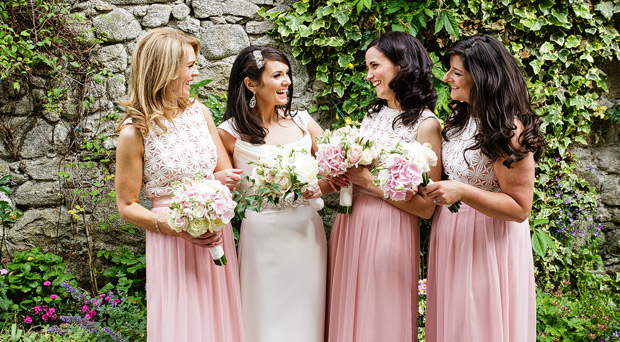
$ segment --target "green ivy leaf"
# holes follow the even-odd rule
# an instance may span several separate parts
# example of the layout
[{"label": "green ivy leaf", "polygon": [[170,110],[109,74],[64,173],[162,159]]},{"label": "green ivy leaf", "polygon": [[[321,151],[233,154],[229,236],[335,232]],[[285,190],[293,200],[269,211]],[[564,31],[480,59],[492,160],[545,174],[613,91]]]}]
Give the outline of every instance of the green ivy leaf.
[{"label": "green ivy leaf", "polygon": [[600,12],[607,20],[611,19],[614,13],[614,6],[612,2],[605,1],[600,3],[595,6],[595,9]]},{"label": "green ivy leaf", "polygon": [[567,48],[573,48],[579,46],[579,45],[581,41],[581,37],[579,36],[571,35],[566,38],[566,41],[564,46]]}]

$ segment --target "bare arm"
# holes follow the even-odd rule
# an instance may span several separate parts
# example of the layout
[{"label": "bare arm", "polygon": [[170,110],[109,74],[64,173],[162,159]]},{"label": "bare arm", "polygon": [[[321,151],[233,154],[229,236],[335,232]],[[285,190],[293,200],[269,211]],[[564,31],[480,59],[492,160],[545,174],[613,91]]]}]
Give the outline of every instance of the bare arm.
[{"label": "bare arm", "polygon": [[[438,157],[437,165],[431,168],[428,176],[435,181],[440,180],[441,176],[441,125],[434,119],[426,119],[419,125],[417,139],[418,142],[423,143],[427,142],[431,144],[433,150]],[[435,209],[435,205],[429,197],[419,194],[412,196],[409,200],[401,201],[396,201],[389,199],[386,200],[394,206],[402,210],[420,217],[428,219],[433,215]],[[360,186],[379,197],[383,197],[383,191],[372,183],[373,177],[368,168],[352,168],[347,173],[347,178],[355,184]]]},{"label": "bare arm", "polygon": [[[517,162],[513,162],[510,169],[503,165],[504,158],[499,158],[494,164],[494,170],[502,191],[498,193],[480,189],[470,185],[455,181],[442,181],[428,186],[428,196],[437,200],[437,204],[450,204],[460,200],[477,210],[491,217],[502,220],[522,222],[527,220],[532,207],[535,176],[535,166],[533,154],[529,153],[525,158]],[[518,123],[518,128],[512,140],[513,145],[519,147],[518,137],[522,129],[522,125]]]},{"label": "bare arm", "polygon": [[[129,223],[144,229],[156,232],[158,227],[162,234],[180,237],[185,239],[193,243],[206,247],[212,247],[221,243],[221,236],[218,234],[206,234],[199,238],[194,238],[184,232],[178,233],[169,226],[165,218],[150,211],[139,204],[139,196],[142,185],[144,149],[143,140],[141,133],[134,125],[127,125],[120,131],[116,154],[116,174],[115,181],[116,201],[120,217]],[[156,219],[157,221],[157,227],[155,223]]]}]

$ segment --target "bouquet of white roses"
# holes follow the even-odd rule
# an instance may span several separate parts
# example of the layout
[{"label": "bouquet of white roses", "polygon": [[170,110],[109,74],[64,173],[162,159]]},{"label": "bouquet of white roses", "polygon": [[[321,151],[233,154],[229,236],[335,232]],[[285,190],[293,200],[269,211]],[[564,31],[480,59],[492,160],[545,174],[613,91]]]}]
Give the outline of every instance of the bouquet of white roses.
[{"label": "bouquet of white roses", "polygon": [[[315,191],[318,186],[318,173],[319,173],[317,161],[312,157],[308,151],[301,149],[293,149],[278,145],[273,152],[265,156],[261,157],[255,162],[255,166],[250,177],[256,194],[260,196],[259,198],[266,198],[272,203],[276,204],[281,200],[289,196],[293,196],[293,201],[302,196],[304,191]],[[310,205],[318,211],[324,210],[324,203],[321,197],[309,200]]]},{"label": "bouquet of white roses", "polygon": [[[344,174],[348,168],[363,165],[369,165],[374,161],[378,154],[375,148],[373,147],[374,141],[365,138],[357,126],[346,125],[334,131],[325,130],[322,137],[317,137],[318,151],[316,156],[318,161],[319,169],[320,174],[331,177]],[[350,214],[352,207],[352,186],[340,189],[339,213]]]},{"label": "bouquet of white roses", "polygon": [[[234,217],[234,210],[236,205],[228,188],[219,181],[205,178],[198,173],[195,177],[187,177],[178,182],[173,183],[172,201],[168,208],[172,210],[168,213],[167,220],[168,224],[177,232],[184,231],[194,237],[198,237],[208,232],[218,232]],[[227,261],[222,246],[220,245],[209,249],[215,264],[221,266],[226,265]]]}]

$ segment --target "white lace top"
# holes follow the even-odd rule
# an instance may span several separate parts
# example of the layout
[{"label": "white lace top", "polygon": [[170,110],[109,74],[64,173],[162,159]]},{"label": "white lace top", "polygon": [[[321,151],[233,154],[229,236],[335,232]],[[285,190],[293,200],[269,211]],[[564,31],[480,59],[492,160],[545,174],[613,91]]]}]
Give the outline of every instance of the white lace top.
[{"label": "white lace top", "polygon": [[144,159],[143,184],[146,195],[150,198],[169,195],[172,190],[171,183],[188,176],[193,176],[199,171],[204,175],[212,175],[217,162],[217,149],[211,137],[206,120],[199,104],[197,101],[171,122],[167,120],[162,120],[169,131],[162,133],[158,126],[149,128],[149,133],[144,138]]},{"label": "white lace top", "polygon": [[402,111],[390,108],[384,105],[381,110],[369,117],[368,115],[363,119],[360,130],[369,138],[375,140],[375,146],[380,149],[389,148],[399,141],[410,143],[416,140],[419,124],[426,119],[433,118],[439,121],[435,114],[427,110],[423,111],[417,121],[411,126],[404,126],[400,120],[393,129],[392,127],[393,121]]},{"label": "white lace top", "polygon": [[499,183],[494,172],[494,160],[490,159],[482,153],[480,149],[463,151],[468,147],[473,145],[474,137],[477,132],[476,120],[471,117],[465,128],[460,132],[456,133],[452,133],[448,136],[449,140],[444,140],[442,144],[442,156],[444,172],[450,180],[454,180],[469,184],[481,189],[489,191],[500,192]]}]

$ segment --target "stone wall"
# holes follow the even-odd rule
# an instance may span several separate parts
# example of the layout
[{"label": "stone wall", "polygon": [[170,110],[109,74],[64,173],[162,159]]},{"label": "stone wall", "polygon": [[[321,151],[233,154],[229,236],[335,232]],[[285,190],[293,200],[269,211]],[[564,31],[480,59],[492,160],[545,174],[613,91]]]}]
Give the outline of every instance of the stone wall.
[{"label": "stone wall", "polygon": [[[598,206],[595,211],[599,218],[606,241],[602,245],[602,257],[607,269],[620,273],[620,129],[620,123],[611,126],[608,121],[595,121],[592,131],[587,140],[589,146],[576,147],[571,150],[579,159],[576,171],[584,175],[590,184],[596,188],[598,195]],[[608,82],[609,92],[599,101],[600,105],[610,108],[614,108],[620,105],[620,63],[615,61],[604,64],[601,68],[608,74]]]},{"label": "stone wall", "polygon": [[[88,246],[90,242],[94,251],[125,245],[137,252],[144,251],[144,232],[140,229],[130,234],[120,219],[114,217],[116,210],[114,202],[86,203],[84,215],[77,221],[67,212],[75,207],[77,195],[73,193],[81,185],[93,190],[92,183],[103,178],[109,163],[95,161],[93,168],[79,168],[80,159],[89,154],[74,145],[86,136],[92,138],[100,134],[111,137],[100,143],[112,152],[116,146],[114,123],[103,119],[111,113],[119,112],[118,99],[126,93],[131,52],[138,38],[152,28],[164,26],[175,27],[201,40],[201,53],[198,59],[200,74],[195,81],[210,79],[209,88],[200,89],[200,95],[226,90],[229,72],[236,54],[248,45],[266,45],[280,48],[291,57],[289,48],[278,43],[267,34],[274,26],[256,14],[260,6],[272,11],[285,9],[287,0],[157,0],[93,0],[86,1],[70,0],[74,12],[86,19],[86,25],[95,26],[97,36],[106,38],[106,42],[93,51],[93,58],[113,74],[105,84],[93,85],[87,92],[99,99],[82,118],[69,105],[58,110],[38,111],[50,82],[44,75],[34,77],[30,90],[15,91],[7,82],[0,83],[0,176],[8,174],[13,176],[11,183],[14,192],[9,199],[25,213],[17,223],[1,233],[6,240],[2,253],[4,258],[15,251],[39,245],[66,258],[72,272],[85,281],[89,279]],[[619,153],[619,124],[606,129],[606,136],[592,134],[591,146],[572,149],[581,161],[579,168],[599,191],[601,204],[598,209],[607,239],[604,247],[605,261],[609,268],[618,270],[620,250]],[[291,58],[295,84],[294,105],[304,110],[310,106],[321,86],[303,65]],[[616,64],[609,64],[609,82],[611,93],[603,102],[609,106],[620,103],[620,73]],[[114,188],[110,179],[99,191],[105,195]],[[60,170],[71,174],[71,183],[58,175]],[[331,118],[317,118],[326,128]],[[104,229],[96,228],[102,222],[110,225]],[[78,92],[71,90],[69,95],[78,98]],[[325,220],[331,222],[333,215]],[[330,202],[336,200],[332,194]]]}]

